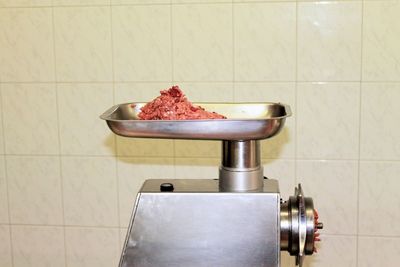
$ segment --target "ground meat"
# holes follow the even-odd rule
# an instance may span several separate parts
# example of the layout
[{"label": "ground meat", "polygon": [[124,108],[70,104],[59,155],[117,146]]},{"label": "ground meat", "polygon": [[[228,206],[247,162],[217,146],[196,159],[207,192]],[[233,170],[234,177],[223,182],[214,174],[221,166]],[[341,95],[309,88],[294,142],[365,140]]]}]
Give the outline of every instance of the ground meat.
[{"label": "ground meat", "polygon": [[166,90],[160,91],[161,95],[141,108],[141,111],[138,115],[139,119],[144,120],[186,120],[209,119],[226,119],[226,117],[222,115],[212,112],[207,111],[200,106],[195,106],[189,101],[181,90],[178,86],[174,86]]}]

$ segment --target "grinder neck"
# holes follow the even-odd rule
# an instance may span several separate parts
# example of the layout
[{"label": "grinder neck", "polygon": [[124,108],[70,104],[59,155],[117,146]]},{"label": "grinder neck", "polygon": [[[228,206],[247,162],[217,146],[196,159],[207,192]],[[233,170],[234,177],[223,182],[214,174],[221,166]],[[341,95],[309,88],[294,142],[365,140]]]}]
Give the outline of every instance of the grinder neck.
[{"label": "grinder neck", "polygon": [[263,169],[261,165],[260,154],[260,142],[257,140],[248,140],[244,141],[222,141],[222,159],[219,174],[219,185],[221,191],[232,192],[255,191],[262,191],[263,187]]}]

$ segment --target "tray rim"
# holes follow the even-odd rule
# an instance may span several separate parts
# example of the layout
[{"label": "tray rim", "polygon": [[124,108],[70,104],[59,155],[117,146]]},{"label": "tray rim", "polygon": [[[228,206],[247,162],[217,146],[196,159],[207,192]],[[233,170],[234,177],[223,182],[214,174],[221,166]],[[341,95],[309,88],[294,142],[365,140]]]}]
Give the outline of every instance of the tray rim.
[{"label": "tray rim", "polygon": [[259,105],[264,104],[273,105],[279,105],[285,108],[286,115],[274,117],[266,118],[257,118],[251,119],[253,118],[233,119],[208,119],[186,120],[145,120],[133,119],[129,120],[111,119],[110,116],[115,112],[117,108],[124,105],[141,104],[147,104],[147,102],[127,102],[123,103],[114,105],[99,116],[99,118],[106,121],[125,122],[137,122],[160,123],[169,123],[176,122],[174,123],[195,122],[203,122],[216,121],[220,122],[227,121],[231,122],[234,121],[261,121],[270,120],[283,119],[292,116],[292,112],[290,106],[290,105],[284,103],[276,102],[193,102],[193,104],[198,105],[206,104],[229,105]]}]

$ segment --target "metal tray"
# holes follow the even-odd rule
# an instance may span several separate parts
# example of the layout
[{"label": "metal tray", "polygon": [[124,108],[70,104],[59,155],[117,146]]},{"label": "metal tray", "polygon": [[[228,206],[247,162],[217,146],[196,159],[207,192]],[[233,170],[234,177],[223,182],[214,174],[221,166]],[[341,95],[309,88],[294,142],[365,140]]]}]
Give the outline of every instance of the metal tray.
[{"label": "metal tray", "polygon": [[195,103],[195,105],[199,105],[209,111],[214,111],[227,117],[227,119],[207,120],[140,120],[137,115],[139,114],[140,110],[146,103],[127,103],[113,106],[99,117],[106,121],[109,127],[115,134],[127,137],[161,138],[180,139],[221,140],[256,140],[269,138],[277,134],[283,128],[286,117],[291,116],[291,111],[289,106],[284,104],[266,102],[268,103]]}]

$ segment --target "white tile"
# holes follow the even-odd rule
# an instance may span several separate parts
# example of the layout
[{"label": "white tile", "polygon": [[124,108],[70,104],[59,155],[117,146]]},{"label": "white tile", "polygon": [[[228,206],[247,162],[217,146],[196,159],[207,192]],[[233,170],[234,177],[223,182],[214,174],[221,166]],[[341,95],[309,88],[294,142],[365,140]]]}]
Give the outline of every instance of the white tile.
[{"label": "white tile", "polygon": [[38,226],[12,226],[12,237],[13,257],[14,267],[43,266],[65,267],[64,231],[62,227]]},{"label": "white tile", "polygon": [[234,84],[234,97],[235,102],[273,102],[289,104],[293,112],[295,111],[295,83],[291,82],[259,82],[255,83],[249,82],[242,82]]},{"label": "white tile", "polygon": [[56,6],[67,6],[84,5],[90,6],[101,5],[109,5],[111,0],[53,0],[53,5]]},{"label": "white tile", "polygon": [[295,257],[291,256],[288,252],[284,251],[281,251],[280,254],[280,266],[295,266]]},{"label": "white tile", "polygon": [[115,82],[115,103],[118,104],[122,103],[143,102],[148,102],[152,100],[160,95],[160,91],[165,90],[171,87],[173,85],[169,82],[157,82],[141,83],[139,82],[135,83],[131,82],[125,83],[121,83]]},{"label": "white tile", "polygon": [[286,160],[270,159],[268,160],[262,160],[264,171],[264,176],[270,179],[278,180],[281,197],[282,199],[287,200],[290,196],[294,195],[295,183],[295,160]]},{"label": "white tile", "polygon": [[170,5],[149,6],[145,6],[116,6],[112,8],[114,51],[113,51],[115,66],[115,81],[170,81],[172,76],[171,51],[171,31]]},{"label": "white tile", "polygon": [[2,84],[2,98],[5,141],[5,145],[6,153],[15,154],[55,154],[59,153],[59,145],[57,119],[56,92],[53,84]]},{"label": "white tile", "polygon": [[119,156],[128,156],[159,157],[173,157],[174,153],[174,145],[173,140],[167,139],[151,139],[129,138],[125,137],[117,136],[117,148]]},{"label": "white tile", "polygon": [[125,244],[125,242],[128,232],[127,233],[128,229],[126,228],[120,228],[120,247],[121,255]]},{"label": "white tile", "polygon": [[296,114],[295,83],[235,83],[234,90],[235,102],[278,102],[290,105],[293,115],[286,119],[285,126],[281,132],[276,136],[270,139],[261,141],[261,154],[262,158],[295,158],[295,118]]},{"label": "white tile", "polygon": [[296,3],[279,3],[266,3],[234,4],[234,14],[235,20],[234,24],[235,60],[235,80],[242,81],[295,81],[296,71]]},{"label": "white tile", "polygon": [[234,3],[244,3],[251,2],[249,3],[264,2],[277,2],[292,1],[290,0],[233,0]]},{"label": "white tile", "polygon": [[110,7],[60,7],[54,9],[55,39],[56,59],[57,81],[112,81],[112,60],[111,37]]},{"label": "white tile", "polygon": [[359,103],[360,83],[298,83],[297,106],[297,157],[301,158],[338,159],[354,159],[358,158],[359,131]]},{"label": "white tile", "polygon": [[369,235],[400,236],[400,226],[398,222],[400,219],[400,196],[398,192],[400,185],[399,177],[400,169],[400,162],[361,162],[360,169],[359,202],[359,233]]},{"label": "white tile", "polygon": [[379,266],[392,267],[398,267],[400,259],[400,238],[387,238],[363,237],[359,237],[358,258],[359,266],[366,267],[375,267]]},{"label": "white tile", "polygon": [[363,24],[363,80],[368,81],[400,81],[400,50],[398,49],[400,45],[400,18],[398,15],[400,11],[400,1],[365,1],[364,5]]},{"label": "white tile", "polygon": [[185,94],[189,101],[194,102],[233,102],[233,83],[229,82],[220,82],[216,83],[208,82],[179,82],[179,86]]},{"label": "white tile", "polygon": [[111,0],[111,3],[114,5],[121,5],[138,4],[168,4],[172,1],[170,0]]},{"label": "white tile", "polygon": [[175,165],[176,173],[175,178],[178,179],[217,179],[219,175],[219,167],[221,160],[218,158],[175,158]]},{"label": "white tile", "polygon": [[99,157],[62,157],[62,169],[64,197],[64,207],[65,225],[96,226],[119,226],[118,209],[118,204],[116,168],[116,163],[115,158]]},{"label": "white tile", "polygon": [[0,241],[1,239],[0,246],[0,266],[5,267],[12,267],[12,253],[10,239],[10,227],[7,225],[0,225]]},{"label": "white tile", "polygon": [[280,265],[278,266],[295,266],[295,257],[291,256],[288,252],[284,251],[281,251],[280,254]]},{"label": "white tile", "polygon": [[[303,265],[305,267],[338,267],[336,266],[345,267],[357,267],[357,246],[356,237],[348,236],[329,236],[321,235],[321,242],[318,242],[317,247],[318,252],[310,256],[306,256],[305,261]],[[363,265],[360,266],[364,267]]]},{"label": "white tile", "polygon": [[103,84],[88,84],[57,84],[59,111],[59,123],[60,131],[61,153],[71,155],[110,155],[115,154],[115,138],[105,122],[98,117],[113,105],[113,85],[108,83]]},{"label": "white tile", "polygon": [[1,89],[2,85],[0,83],[0,154],[4,154],[5,152],[4,150],[5,146],[4,139],[3,122],[4,113],[2,105],[2,93]]},{"label": "white tile", "polygon": [[222,3],[227,2],[225,3],[230,3],[233,1],[231,0],[172,0],[170,1],[174,4],[175,3],[188,3],[186,4],[195,3],[214,3],[219,2],[217,3]]},{"label": "white tile", "polygon": [[119,157],[117,166],[118,170],[119,186],[120,221],[120,227],[128,227],[129,222],[137,194],[145,180],[150,179],[168,179],[174,178],[174,167],[173,159],[163,158],[127,158]]},{"label": "white tile", "polygon": [[117,266],[120,254],[119,253],[119,229],[115,228],[89,228],[67,227],[65,235],[66,241],[66,250],[67,266],[80,267],[104,267]]},{"label": "white tile", "polygon": [[363,159],[375,159],[379,160],[388,159],[400,160],[400,107],[398,103],[400,99],[400,83],[362,83],[361,118],[361,138],[360,157]]},{"label": "white tile", "polygon": [[11,9],[8,8],[0,10],[0,45],[2,52],[0,55],[0,76],[3,81],[15,81],[19,82],[26,81],[54,81],[55,76],[54,69],[53,28],[52,30],[52,12],[51,8],[23,8]]},{"label": "white tile", "polygon": [[319,213],[320,219],[324,224],[323,234],[357,234],[357,205],[358,175],[358,166],[357,161],[323,161],[297,161],[297,181],[302,184],[303,190],[306,197],[312,197],[314,201],[314,207]]},{"label": "white tile", "polygon": [[208,158],[206,157],[221,158],[221,145],[222,147],[221,141],[213,141],[193,140],[175,140],[175,157],[193,157]]},{"label": "white tile", "polygon": [[5,160],[4,156],[0,156],[0,223],[9,223],[8,199],[7,184],[5,172]]},{"label": "white tile", "polygon": [[233,75],[232,55],[233,51],[232,34],[232,8],[231,4],[205,4],[203,5],[174,5],[172,9],[172,19],[174,80],[177,81],[232,81]]},{"label": "white tile", "polygon": [[12,224],[44,224],[59,225],[63,224],[61,182],[59,161],[58,157],[53,157],[7,156],[6,161],[8,185],[9,191],[10,219]]},{"label": "white tile", "polygon": [[302,81],[351,81],[360,80],[361,62],[361,32],[362,10],[361,1],[353,2],[345,2],[303,2],[298,4],[298,75],[298,79]]},{"label": "white tile", "polygon": [[0,7],[30,7],[47,6],[51,6],[52,4],[52,0],[0,0]]}]

